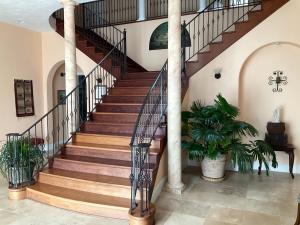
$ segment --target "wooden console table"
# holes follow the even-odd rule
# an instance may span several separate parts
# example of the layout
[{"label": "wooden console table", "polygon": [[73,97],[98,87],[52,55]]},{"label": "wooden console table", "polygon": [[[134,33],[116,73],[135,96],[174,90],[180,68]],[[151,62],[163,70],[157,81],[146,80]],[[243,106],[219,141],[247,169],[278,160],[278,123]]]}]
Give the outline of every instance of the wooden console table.
[{"label": "wooden console table", "polygon": [[[289,171],[291,175],[291,176],[294,180],[293,168],[294,164],[294,151],[295,147],[291,144],[287,144],[287,145],[276,146],[272,146],[274,150],[274,151],[278,151],[285,152],[289,155]],[[262,163],[260,163],[258,170],[258,174],[260,175],[261,173]]]}]

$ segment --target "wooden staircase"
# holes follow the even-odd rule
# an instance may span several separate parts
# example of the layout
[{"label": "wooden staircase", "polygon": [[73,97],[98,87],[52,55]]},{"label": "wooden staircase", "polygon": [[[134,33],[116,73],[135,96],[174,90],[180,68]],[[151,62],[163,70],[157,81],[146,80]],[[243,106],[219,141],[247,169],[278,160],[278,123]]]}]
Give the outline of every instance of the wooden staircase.
[{"label": "wooden staircase", "polygon": [[235,23],[234,27],[234,31],[227,31],[223,32],[221,36],[222,40],[218,42],[214,42],[209,44],[207,51],[198,52],[197,56],[197,60],[193,61],[188,61],[186,68],[187,75],[190,77],[200,70],[206,65],[218,56],[224,51],[241,38],[259,24],[271,15],[290,0],[263,0],[262,2],[261,9],[253,11],[248,13],[248,19],[249,20]]},{"label": "wooden staircase", "polygon": [[[40,172],[37,184],[27,188],[27,198],[58,207],[79,212],[101,216],[123,219],[128,219],[128,211],[130,204],[130,191],[131,191],[129,178],[131,171],[131,151],[129,146],[134,129],[135,123],[143,100],[157,73],[155,72],[142,72],[140,73],[129,73],[126,79],[117,82],[116,86],[110,94],[104,98],[104,104],[97,104],[97,110],[92,115],[92,119],[83,125],[80,132],[73,135],[72,142],[65,146],[60,155],[55,156],[50,167]],[[165,129],[162,128],[151,145],[150,166],[152,173],[152,178],[155,182],[156,173],[157,173],[160,160],[165,144]],[[141,88],[134,88],[140,84]]]},{"label": "wooden staircase", "polygon": [[[128,57],[128,73],[120,80],[120,68],[116,67],[113,73],[118,79],[108,95],[103,98],[103,102],[96,105],[96,112],[92,113],[90,120],[84,123],[78,132],[73,135],[72,141],[61,150],[61,154],[55,156],[49,167],[40,172],[37,183],[27,189],[27,198],[54,206],[87,214],[123,219],[127,219],[131,193],[129,176],[131,171],[131,150],[129,146],[139,112],[148,91],[159,72],[148,72]],[[210,44],[209,51],[198,53],[198,60],[191,62],[187,62],[187,73],[190,77],[202,68],[245,34],[287,2],[289,0],[264,0],[261,10],[250,13],[248,21],[235,24],[235,31],[223,33],[221,42]],[[151,177],[154,185],[160,161],[166,142],[166,130],[162,126],[158,131],[151,145],[150,158]],[[107,49],[93,45],[96,44],[78,30],[77,35],[77,47],[97,63],[107,54]],[[57,21],[57,32],[63,35],[63,25],[62,21]]]}]

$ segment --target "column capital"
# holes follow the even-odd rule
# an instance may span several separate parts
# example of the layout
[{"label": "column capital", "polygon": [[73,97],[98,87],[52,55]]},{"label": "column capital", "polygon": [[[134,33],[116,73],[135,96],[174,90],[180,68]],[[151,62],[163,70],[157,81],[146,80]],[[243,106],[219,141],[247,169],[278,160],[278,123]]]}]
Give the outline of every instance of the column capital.
[{"label": "column capital", "polygon": [[65,6],[69,5],[70,6],[74,6],[78,4],[76,1],[72,0],[58,0],[59,2],[60,3],[64,5]]}]

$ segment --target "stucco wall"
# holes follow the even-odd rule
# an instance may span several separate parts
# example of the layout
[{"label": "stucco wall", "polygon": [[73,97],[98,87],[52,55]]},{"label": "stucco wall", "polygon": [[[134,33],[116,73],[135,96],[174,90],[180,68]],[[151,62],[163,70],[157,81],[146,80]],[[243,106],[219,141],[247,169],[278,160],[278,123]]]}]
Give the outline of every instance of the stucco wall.
[{"label": "stucco wall", "polygon": [[[43,113],[42,103],[44,94],[42,88],[42,62],[41,58],[42,52],[42,42],[40,33],[13,26],[0,22],[0,66],[1,70],[0,74],[0,88],[1,92],[0,99],[0,113],[1,117],[0,136],[0,141],[4,140],[7,133],[16,132],[22,132],[36,121]],[[35,112],[34,116],[19,118],[16,116],[14,86],[14,79],[33,80],[33,89]]]},{"label": "stucco wall", "polygon": [[[246,35],[191,78],[189,89],[185,97],[183,105],[185,109],[194,101],[198,99],[210,104],[218,93],[222,93],[232,104],[241,107],[241,118],[247,120],[260,130],[260,138],[263,138],[266,128],[266,123],[272,119],[272,112],[276,106],[283,106],[283,121],[287,123],[289,136],[291,141],[296,147],[296,166],[295,171],[300,173],[300,142],[299,121],[297,117],[299,109],[297,105],[297,100],[300,95],[297,84],[300,80],[298,73],[300,66],[299,62],[300,58],[299,51],[300,41],[300,28],[298,24],[299,19],[300,1],[296,0],[290,0],[287,4]],[[268,77],[272,74],[274,70],[282,70],[290,78],[289,83],[284,89],[283,93],[273,93],[271,88],[268,84]],[[278,153],[279,167],[276,171],[281,171],[288,172],[287,155]],[[214,72],[217,68],[221,70],[222,78],[217,81],[214,77]]]},{"label": "stucco wall", "polygon": [[[160,19],[158,20],[154,20],[134,23],[116,26],[121,30],[126,29],[127,33],[127,48],[129,57],[130,57],[145,68],[150,71],[160,71],[167,58],[167,49],[159,50],[149,50],[149,44],[151,36],[154,30],[161,24],[167,21],[167,19]],[[182,20],[190,21],[195,15],[189,15],[184,17],[183,15]]]},{"label": "stucco wall", "polygon": [[[46,90],[45,92],[43,104],[44,108],[44,112],[46,112],[53,107],[53,99],[52,92],[53,80],[55,73],[59,67],[64,64],[64,39],[60,35],[53,31],[54,32],[45,32],[41,34],[42,38],[42,65],[43,71],[42,75],[43,79],[43,89]],[[89,58],[83,53],[77,49],[76,55],[77,59],[77,65],[82,69],[83,75],[87,75],[97,64]]]}]

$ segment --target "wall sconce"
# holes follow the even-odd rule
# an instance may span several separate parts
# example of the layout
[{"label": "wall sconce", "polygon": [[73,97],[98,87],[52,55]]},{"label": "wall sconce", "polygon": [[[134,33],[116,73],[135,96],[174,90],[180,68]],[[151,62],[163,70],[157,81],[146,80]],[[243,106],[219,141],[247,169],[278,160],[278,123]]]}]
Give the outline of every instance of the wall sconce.
[{"label": "wall sconce", "polygon": [[271,85],[275,84],[277,86],[271,90],[274,92],[281,92],[284,90],[279,86],[282,85],[286,85],[288,84],[287,80],[287,76],[283,76],[283,71],[274,71],[272,76],[269,77],[269,85]]},{"label": "wall sconce", "polygon": [[215,79],[220,79],[221,77],[221,71],[223,70],[219,69],[215,69],[214,71],[214,75]]}]

